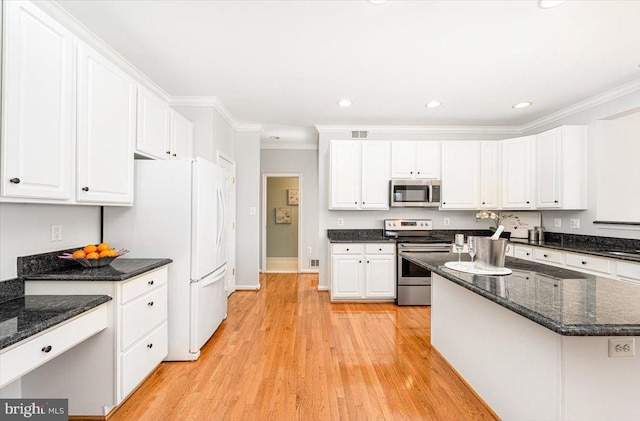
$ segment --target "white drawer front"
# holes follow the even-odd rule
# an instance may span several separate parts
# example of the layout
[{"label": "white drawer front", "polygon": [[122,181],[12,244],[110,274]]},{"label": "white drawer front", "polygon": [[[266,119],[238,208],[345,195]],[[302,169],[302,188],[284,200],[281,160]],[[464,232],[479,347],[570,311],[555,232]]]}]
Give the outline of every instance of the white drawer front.
[{"label": "white drawer front", "polygon": [[155,327],[167,319],[167,287],[163,286],[127,305],[122,308],[121,351],[125,350]]},{"label": "white drawer front", "polygon": [[351,243],[347,244],[332,244],[332,254],[362,254],[364,250],[364,244],[356,244]]},{"label": "white drawer front", "polygon": [[611,273],[610,261],[607,259],[590,256],[574,254],[566,253],[566,264],[573,267],[578,268],[585,270],[592,271],[609,274]]},{"label": "white drawer front", "polygon": [[151,290],[167,283],[168,268],[166,266],[157,270],[147,273],[127,282],[122,285],[121,303],[125,303],[134,299],[146,293]]},{"label": "white drawer front", "polygon": [[517,246],[517,244],[514,248],[514,256],[517,258],[528,260],[533,260],[533,250],[531,247],[527,247]]},{"label": "white drawer front", "polygon": [[623,279],[627,279],[636,281],[640,282],[640,264],[631,263],[619,261],[616,262],[617,268],[617,276]]},{"label": "white drawer front", "polygon": [[88,313],[84,314],[73,320],[53,328],[46,333],[32,339],[26,339],[25,343],[16,346],[0,354],[0,388],[57,356],[107,327],[107,305],[103,304]]},{"label": "white drawer front", "polygon": [[534,248],[533,252],[535,260],[543,262],[549,262],[559,264],[564,264],[564,253],[545,249]]},{"label": "white drawer front", "polygon": [[395,254],[396,250],[395,244],[365,244],[365,254]]},{"label": "white drawer front", "polygon": [[168,352],[168,337],[167,324],[164,323],[146,337],[134,347],[126,353],[122,355],[122,387],[120,399],[121,400],[131,393],[140,383],[166,356]]}]

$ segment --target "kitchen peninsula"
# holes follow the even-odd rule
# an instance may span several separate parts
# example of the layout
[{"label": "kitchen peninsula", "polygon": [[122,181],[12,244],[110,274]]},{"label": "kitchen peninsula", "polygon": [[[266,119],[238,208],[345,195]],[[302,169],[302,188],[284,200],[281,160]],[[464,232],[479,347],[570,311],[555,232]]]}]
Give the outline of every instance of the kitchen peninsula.
[{"label": "kitchen peninsula", "polygon": [[413,253],[405,258],[433,272],[431,339],[433,345],[503,420],[563,420],[640,419],[640,357],[637,350],[630,356],[619,359],[620,353],[615,351],[615,344],[640,344],[640,285],[586,274],[507,257],[506,266],[514,271],[510,276],[481,276],[468,274],[444,267],[445,262],[457,260],[457,254],[427,254]]}]

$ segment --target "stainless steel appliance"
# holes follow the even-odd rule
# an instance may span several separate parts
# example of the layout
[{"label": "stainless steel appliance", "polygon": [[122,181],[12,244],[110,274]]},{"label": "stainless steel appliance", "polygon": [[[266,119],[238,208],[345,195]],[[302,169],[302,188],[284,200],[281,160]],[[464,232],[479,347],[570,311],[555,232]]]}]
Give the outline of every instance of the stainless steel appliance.
[{"label": "stainless steel appliance", "polygon": [[436,253],[451,252],[451,242],[436,238],[431,236],[432,224],[431,220],[423,219],[400,219],[396,220],[385,220],[385,236],[397,239],[397,256],[396,301],[397,305],[431,305],[431,271],[425,269],[406,259],[405,255],[413,253]]},{"label": "stainless steel appliance", "polygon": [[440,180],[434,180],[427,179],[423,180],[390,180],[390,207],[439,207],[441,199],[441,185]]}]

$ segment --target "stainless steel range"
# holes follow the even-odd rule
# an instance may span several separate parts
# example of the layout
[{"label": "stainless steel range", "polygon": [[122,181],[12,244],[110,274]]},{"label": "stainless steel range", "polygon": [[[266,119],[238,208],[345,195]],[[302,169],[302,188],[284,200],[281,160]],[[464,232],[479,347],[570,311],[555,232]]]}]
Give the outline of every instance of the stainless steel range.
[{"label": "stainless steel range", "polygon": [[403,258],[403,254],[421,252],[438,253],[451,252],[451,242],[429,236],[432,229],[432,221],[427,219],[398,219],[394,220],[385,220],[385,237],[395,238],[397,242],[397,256],[396,301],[397,305],[431,305],[431,272]]}]

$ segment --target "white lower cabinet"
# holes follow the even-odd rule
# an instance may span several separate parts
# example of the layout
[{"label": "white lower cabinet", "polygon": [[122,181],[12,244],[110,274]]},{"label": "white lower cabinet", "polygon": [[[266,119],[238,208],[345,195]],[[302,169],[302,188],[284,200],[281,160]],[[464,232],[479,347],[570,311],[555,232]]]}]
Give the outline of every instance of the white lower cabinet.
[{"label": "white lower cabinet", "polygon": [[[168,267],[164,266],[125,281],[25,281],[26,294],[105,294],[114,298],[106,304],[106,329],[38,368],[22,378],[22,395],[26,397],[51,396],[69,398],[69,415],[105,416],[128,397],[168,354],[167,308],[167,283]],[[55,382],[45,381],[55,377]]]},{"label": "white lower cabinet", "polygon": [[518,245],[514,245],[514,257],[526,260],[533,260],[533,248],[531,247],[522,246]]},{"label": "white lower cabinet", "polygon": [[383,244],[372,243],[368,244],[332,244],[331,249],[331,300],[382,300],[386,301],[395,299],[395,267],[396,255],[395,244]]}]

